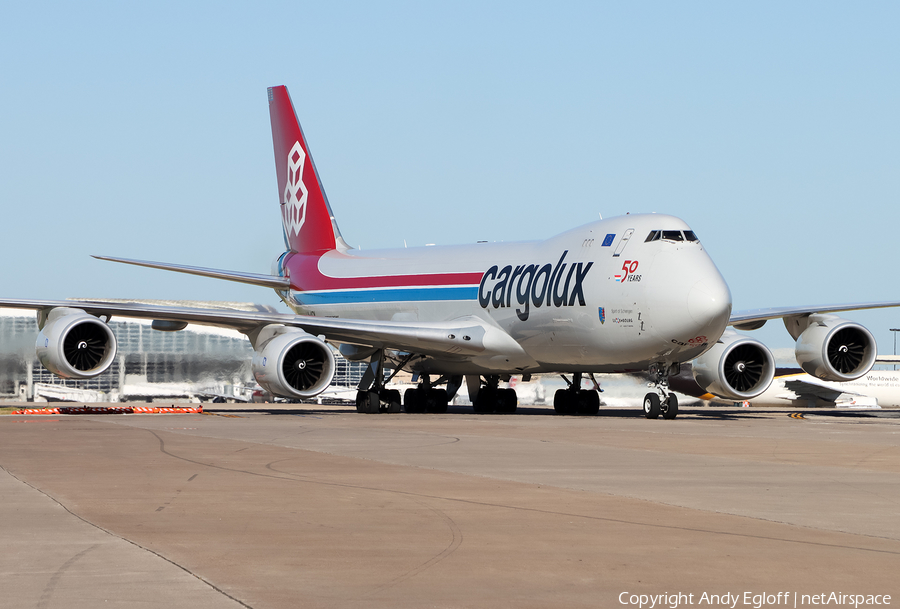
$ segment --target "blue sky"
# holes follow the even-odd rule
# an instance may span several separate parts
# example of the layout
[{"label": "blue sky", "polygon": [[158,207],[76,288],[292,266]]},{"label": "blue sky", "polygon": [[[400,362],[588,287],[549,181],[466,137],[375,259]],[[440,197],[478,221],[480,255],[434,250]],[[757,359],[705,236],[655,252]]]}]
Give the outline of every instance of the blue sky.
[{"label": "blue sky", "polygon": [[[900,4],[884,2],[706,3],[350,2],[318,3],[85,3],[5,5],[0,22],[0,191],[4,231],[0,277],[3,296],[19,298],[110,297],[235,300],[277,303],[269,290],[94,261],[88,254],[106,254],[266,273],[282,245],[265,87],[288,85],[342,232],[350,243],[368,249],[384,246],[543,238],[597,218],[632,212],[672,213],[691,224],[730,284],[736,309],[900,299],[897,265],[900,176]],[[891,327],[900,327],[900,310],[847,314],[871,328],[883,353],[893,350]],[[752,334],[776,349],[793,343],[777,322]]]}]

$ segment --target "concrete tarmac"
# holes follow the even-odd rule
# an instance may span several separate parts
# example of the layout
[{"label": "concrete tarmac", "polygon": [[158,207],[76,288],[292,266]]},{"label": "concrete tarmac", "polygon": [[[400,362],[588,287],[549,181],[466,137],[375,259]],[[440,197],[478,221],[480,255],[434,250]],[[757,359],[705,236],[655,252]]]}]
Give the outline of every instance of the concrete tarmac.
[{"label": "concrete tarmac", "polygon": [[517,415],[475,415],[463,407],[445,415],[360,415],[345,407],[289,406],[252,410],[216,405],[204,415],[96,415],[0,416],[0,607],[577,607],[637,607],[643,595],[686,595],[655,606],[727,606],[746,607],[777,606],[775,595],[763,606],[756,595],[794,594],[780,606],[812,606],[812,594],[891,595],[888,605],[900,604],[900,411],[804,411],[801,419],[779,409],[687,408],[673,421],[644,419],[640,410],[602,409],[598,417],[560,417],[541,407],[521,407]]}]

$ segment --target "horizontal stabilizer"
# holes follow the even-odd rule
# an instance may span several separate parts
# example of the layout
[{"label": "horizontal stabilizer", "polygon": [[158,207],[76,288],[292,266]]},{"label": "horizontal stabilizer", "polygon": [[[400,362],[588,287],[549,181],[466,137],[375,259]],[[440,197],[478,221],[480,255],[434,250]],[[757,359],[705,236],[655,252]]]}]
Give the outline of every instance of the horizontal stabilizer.
[{"label": "horizontal stabilizer", "polygon": [[185,265],[180,265],[164,263],[94,255],[93,258],[98,259],[158,269],[178,272],[212,278],[221,279],[280,290],[290,289],[290,281],[286,277],[204,268]]}]

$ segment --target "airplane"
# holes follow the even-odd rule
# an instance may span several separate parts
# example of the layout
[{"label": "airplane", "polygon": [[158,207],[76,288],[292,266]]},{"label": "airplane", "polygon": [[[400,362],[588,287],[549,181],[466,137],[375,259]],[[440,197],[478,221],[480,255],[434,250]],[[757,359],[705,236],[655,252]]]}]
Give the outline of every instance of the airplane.
[{"label": "airplane", "polygon": [[[799,368],[789,368],[776,368],[774,380],[764,392],[750,400],[744,400],[740,405],[765,406],[781,406],[797,408],[845,408],[858,409],[890,407],[900,407],[900,370],[871,370],[853,381],[833,382],[818,379]],[[689,365],[683,365],[680,374],[669,379],[670,390],[706,401],[715,400],[717,396],[712,395],[699,386],[693,377]],[[889,356],[878,356],[875,364],[896,363],[898,358]]]},{"label": "airplane", "polygon": [[[694,379],[708,392],[732,400],[748,400],[764,392],[776,373],[773,355],[763,343],[734,331],[757,329],[770,320],[781,319],[796,342],[796,356],[803,370],[823,380],[848,381],[866,374],[876,360],[876,341],[865,327],[834,315],[841,311],[900,306],[900,301],[767,309],[733,313],[729,286],[688,224],[674,215],[633,214],[590,222],[541,241],[417,247],[364,251],[351,248],[342,236],[285,85],[267,89],[285,248],[268,275],[104,256],[98,259],[273,288],[292,313],[251,312],[210,308],[80,300],[0,300],[1,306],[36,310],[40,332],[36,340],[37,357],[48,370],[64,378],[92,378],[108,368],[116,355],[116,338],[107,324],[112,316],[149,319],[158,331],[179,331],[191,323],[233,328],[247,335],[255,352],[250,366],[259,385],[272,394],[294,399],[311,399],[329,386],[335,373],[334,344],[346,359],[369,363],[356,391],[358,412],[443,412],[465,382],[475,413],[515,413],[518,402],[515,390],[498,386],[514,374],[526,381],[535,373],[559,373],[569,386],[554,395],[554,409],[561,414],[592,415],[599,411],[599,393],[581,387],[584,374],[649,371],[654,387],[642,400],[645,417],[675,419],[679,403],[667,383],[684,362],[691,362]],[[417,385],[403,394],[385,386],[400,369],[411,372]]]}]

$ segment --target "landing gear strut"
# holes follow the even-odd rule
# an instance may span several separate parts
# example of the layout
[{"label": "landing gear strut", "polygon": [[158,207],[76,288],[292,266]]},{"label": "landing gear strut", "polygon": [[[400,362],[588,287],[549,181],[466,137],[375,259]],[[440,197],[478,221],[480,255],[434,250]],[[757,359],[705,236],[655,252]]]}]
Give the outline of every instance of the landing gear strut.
[{"label": "landing gear strut", "polygon": [[571,383],[565,376],[561,377],[569,384],[567,389],[557,390],[554,397],[554,409],[558,414],[569,415],[596,415],[599,411],[600,402],[598,392],[594,390],[581,390],[582,373],[577,372],[572,375]]},{"label": "landing gear strut", "polygon": [[655,385],[656,392],[646,394],[643,401],[643,407],[646,419],[655,419],[661,415],[666,419],[674,419],[678,413],[678,403],[677,396],[668,389],[668,377],[673,372],[677,373],[680,368],[679,364],[666,365],[661,363],[657,363],[650,366],[651,386]]},{"label": "landing gear strut", "polygon": [[399,391],[386,389],[383,385],[391,379],[393,375],[386,380],[384,378],[384,355],[383,350],[378,350],[371,356],[369,365],[359,383],[356,399],[356,408],[358,413],[377,414],[381,412],[394,413],[401,413],[401,400]]}]

